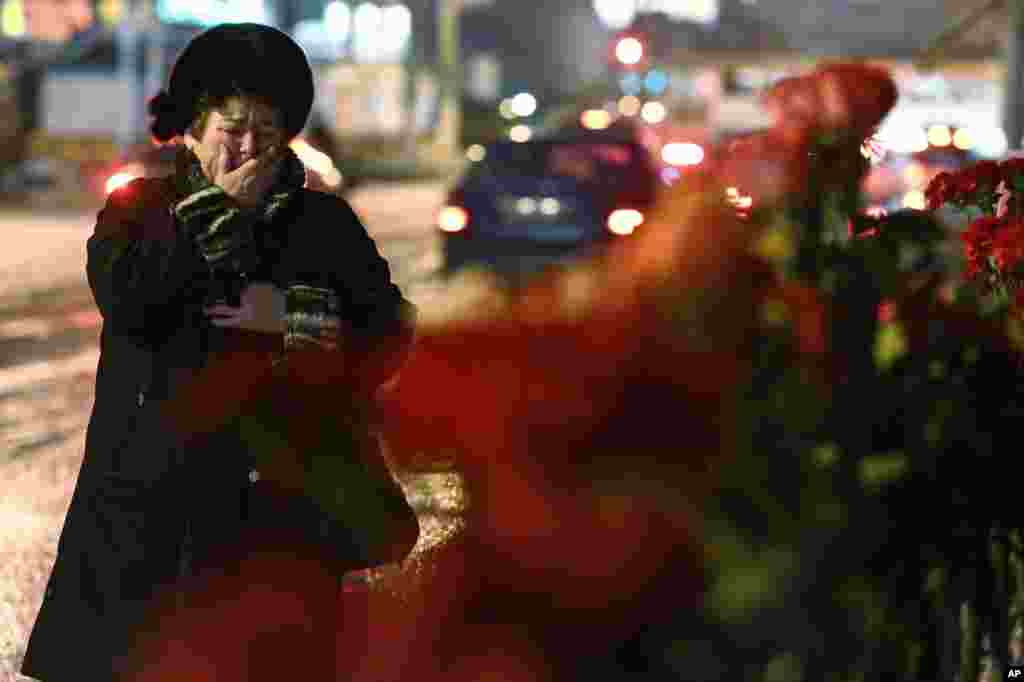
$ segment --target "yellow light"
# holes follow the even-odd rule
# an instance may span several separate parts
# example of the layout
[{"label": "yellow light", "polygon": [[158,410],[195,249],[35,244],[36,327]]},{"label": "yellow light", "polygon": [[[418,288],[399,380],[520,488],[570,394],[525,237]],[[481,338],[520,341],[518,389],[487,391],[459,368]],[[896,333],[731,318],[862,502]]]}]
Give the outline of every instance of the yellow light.
[{"label": "yellow light", "polygon": [[530,127],[525,125],[516,125],[511,128],[508,134],[510,139],[515,142],[527,142],[532,136],[532,131]]},{"label": "yellow light", "polygon": [[630,65],[638,64],[643,58],[644,52],[643,44],[637,38],[631,37],[627,37],[620,40],[617,44],[615,50],[616,57],[621,64]]},{"label": "yellow light", "polygon": [[516,203],[516,211],[523,215],[528,215],[534,213],[537,209],[537,201],[530,197],[520,197]]},{"label": "yellow light", "polygon": [[737,198],[739,195],[738,189],[735,187],[728,187],[725,191],[728,198],[733,199]]},{"label": "yellow light", "polygon": [[485,147],[479,144],[473,144],[468,147],[466,151],[466,158],[473,162],[478,162],[483,160],[486,156],[486,151]]},{"label": "yellow light", "polygon": [[545,197],[540,204],[540,209],[541,213],[548,216],[552,216],[559,213],[561,206],[560,202],[556,199],[551,197]]},{"label": "yellow light", "polygon": [[97,6],[97,10],[101,23],[105,26],[114,26],[124,17],[124,4],[123,0],[100,0]]},{"label": "yellow light", "polygon": [[662,159],[667,163],[677,166],[690,166],[700,164],[704,158],[704,151],[699,145],[692,143],[668,143],[662,149]]},{"label": "yellow light", "polygon": [[667,117],[667,111],[665,105],[657,101],[649,101],[643,105],[641,112],[641,116],[648,124],[656,124],[661,122]]},{"label": "yellow light", "polygon": [[620,235],[628,235],[633,233],[637,227],[643,223],[644,217],[642,213],[634,209],[619,209],[612,212],[609,216],[607,223],[608,228],[612,233]]},{"label": "yellow light", "polygon": [[947,146],[951,144],[952,140],[952,136],[949,127],[945,125],[932,125],[927,132],[927,140],[930,145],[938,147]]},{"label": "yellow light", "polygon": [[581,124],[584,128],[596,130],[600,130],[608,128],[611,124],[612,118],[611,114],[607,111],[602,109],[590,109],[582,112],[580,119]]},{"label": "yellow light", "polygon": [[466,228],[469,221],[469,217],[468,213],[463,207],[450,205],[442,208],[439,212],[437,220],[438,227],[443,231],[451,233],[458,232]]},{"label": "yellow light", "polygon": [[318,150],[301,138],[295,138],[289,145],[304,165],[320,175],[326,177],[336,170],[332,160],[324,153]]},{"label": "yellow light", "polygon": [[118,172],[111,176],[107,181],[105,187],[107,194],[110,194],[134,180],[137,176],[133,174],[125,172]]},{"label": "yellow light", "polygon": [[511,99],[504,99],[499,105],[499,114],[504,118],[510,120],[517,117],[513,103]]},{"label": "yellow light", "polygon": [[7,0],[3,5],[0,11],[0,32],[5,35],[11,37],[20,37],[25,35],[26,28],[23,4],[22,0]]},{"label": "yellow light", "polygon": [[904,195],[903,202],[903,207],[906,208],[918,210],[924,210],[926,207],[926,200],[924,194],[921,190],[911,190]]},{"label": "yellow light", "polygon": [[633,116],[640,112],[641,106],[641,101],[635,96],[627,95],[619,99],[618,105],[618,109],[621,114],[625,116]]},{"label": "yellow light", "polygon": [[929,179],[923,166],[917,162],[911,162],[904,170],[902,174],[905,182],[910,186],[915,188],[919,188]]},{"label": "yellow light", "polygon": [[973,145],[972,137],[969,130],[965,128],[959,128],[953,136],[953,143],[958,149],[965,150],[971,149]]}]

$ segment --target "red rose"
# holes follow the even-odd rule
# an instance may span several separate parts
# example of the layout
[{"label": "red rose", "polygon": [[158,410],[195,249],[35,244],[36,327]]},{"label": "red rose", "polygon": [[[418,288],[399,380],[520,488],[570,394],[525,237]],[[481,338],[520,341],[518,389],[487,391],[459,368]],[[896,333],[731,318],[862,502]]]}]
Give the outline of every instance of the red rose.
[{"label": "red rose", "polygon": [[1005,272],[1013,270],[1024,258],[1024,220],[1016,219],[1003,225],[998,229],[992,242],[991,252],[995,260],[998,269]]},{"label": "red rose", "polygon": [[895,83],[887,70],[881,67],[855,63],[835,63],[819,69],[811,75],[816,82],[821,101],[824,106],[822,113],[826,123],[839,128],[849,128],[864,136],[879,124],[896,103],[898,93]]},{"label": "red rose", "polygon": [[943,171],[934,176],[925,189],[925,196],[927,200],[928,210],[936,210],[946,203],[953,201],[951,196],[955,186],[954,177],[951,173]]},{"label": "red rose", "polygon": [[990,160],[984,160],[977,163],[970,168],[971,173],[975,179],[978,187],[988,188],[993,191],[1003,179],[1003,174],[1002,170],[997,162]]},{"label": "red rose", "polygon": [[967,263],[966,278],[973,278],[987,266],[988,257],[992,252],[996,232],[1003,224],[1002,220],[989,216],[985,216],[974,220],[960,236],[962,242]]},{"label": "red rose", "polygon": [[1002,161],[998,163],[1000,170],[1001,178],[1009,183],[1014,176],[1024,175],[1024,157],[1014,157]]}]

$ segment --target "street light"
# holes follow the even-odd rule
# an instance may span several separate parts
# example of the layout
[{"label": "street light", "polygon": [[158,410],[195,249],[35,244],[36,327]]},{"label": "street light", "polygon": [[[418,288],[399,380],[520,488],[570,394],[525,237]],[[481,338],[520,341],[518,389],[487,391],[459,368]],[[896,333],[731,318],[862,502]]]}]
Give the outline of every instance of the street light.
[{"label": "street light", "polygon": [[643,43],[637,38],[632,36],[628,36],[619,39],[616,43],[615,48],[615,56],[619,63],[628,66],[633,66],[638,64],[642,61],[645,52]]}]

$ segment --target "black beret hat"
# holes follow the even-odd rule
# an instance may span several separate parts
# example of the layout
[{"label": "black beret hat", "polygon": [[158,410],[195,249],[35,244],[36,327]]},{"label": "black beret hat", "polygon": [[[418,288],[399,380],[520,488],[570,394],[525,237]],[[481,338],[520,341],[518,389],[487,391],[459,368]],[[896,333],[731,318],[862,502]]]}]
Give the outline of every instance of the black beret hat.
[{"label": "black beret hat", "polygon": [[263,99],[281,112],[286,135],[289,140],[303,129],[312,106],[314,95],[313,74],[305,54],[298,44],[282,31],[269,26],[253,23],[220,24],[203,32],[191,40],[173,65],[168,88],[150,100],[149,109],[154,118],[151,129],[156,140],[165,141],[184,133],[199,114],[199,99],[204,94],[217,98],[240,95]]}]

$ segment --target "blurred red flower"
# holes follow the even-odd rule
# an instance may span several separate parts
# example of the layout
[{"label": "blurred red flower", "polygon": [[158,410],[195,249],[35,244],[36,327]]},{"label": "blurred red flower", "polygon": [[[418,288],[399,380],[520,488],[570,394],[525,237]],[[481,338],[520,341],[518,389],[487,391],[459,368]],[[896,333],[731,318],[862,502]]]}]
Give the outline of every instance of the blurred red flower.
[{"label": "blurred red flower", "polygon": [[971,222],[968,227],[960,236],[962,242],[964,246],[967,263],[967,269],[965,274],[968,279],[975,277],[988,266],[988,258],[992,253],[993,246],[996,233],[1003,221],[991,216],[984,216]]}]

